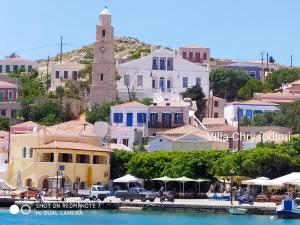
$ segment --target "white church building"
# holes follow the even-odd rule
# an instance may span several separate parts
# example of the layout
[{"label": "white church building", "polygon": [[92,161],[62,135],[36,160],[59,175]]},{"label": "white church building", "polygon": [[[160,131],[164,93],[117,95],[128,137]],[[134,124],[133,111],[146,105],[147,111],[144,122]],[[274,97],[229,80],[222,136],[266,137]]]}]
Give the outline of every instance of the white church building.
[{"label": "white church building", "polygon": [[135,92],[137,98],[142,99],[147,97],[155,99],[160,98],[167,98],[171,99],[180,98],[180,93],[184,92],[187,88],[197,85],[201,86],[205,95],[207,96],[209,91],[209,68],[196,64],[184,59],[176,52],[161,48],[152,52],[148,55],[129,62],[117,65],[118,74],[122,77],[118,82],[117,86],[118,88],[118,98],[125,100],[129,99],[128,92]]}]

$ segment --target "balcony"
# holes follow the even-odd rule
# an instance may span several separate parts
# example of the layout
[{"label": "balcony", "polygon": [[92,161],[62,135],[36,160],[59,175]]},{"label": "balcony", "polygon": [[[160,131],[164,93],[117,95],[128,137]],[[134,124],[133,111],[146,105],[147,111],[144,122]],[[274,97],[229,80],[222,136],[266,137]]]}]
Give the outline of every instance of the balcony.
[{"label": "balcony", "polygon": [[184,123],[183,122],[177,123],[168,123],[157,121],[159,122],[148,122],[148,128],[176,128],[182,126],[184,126]]}]

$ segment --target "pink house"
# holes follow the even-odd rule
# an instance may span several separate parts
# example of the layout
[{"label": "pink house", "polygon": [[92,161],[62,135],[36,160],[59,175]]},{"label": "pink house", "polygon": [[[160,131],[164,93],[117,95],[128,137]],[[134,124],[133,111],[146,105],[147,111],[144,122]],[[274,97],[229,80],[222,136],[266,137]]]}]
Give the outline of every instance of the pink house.
[{"label": "pink house", "polygon": [[196,45],[187,45],[189,46],[181,47],[179,49],[179,53],[183,58],[192,62],[195,63],[206,66],[208,66],[210,62],[210,48],[207,48]]},{"label": "pink house", "polygon": [[18,102],[17,103],[18,94],[17,90],[19,85],[5,81],[0,80],[0,115],[2,116],[11,117],[14,112],[18,109],[20,108],[20,106]]}]

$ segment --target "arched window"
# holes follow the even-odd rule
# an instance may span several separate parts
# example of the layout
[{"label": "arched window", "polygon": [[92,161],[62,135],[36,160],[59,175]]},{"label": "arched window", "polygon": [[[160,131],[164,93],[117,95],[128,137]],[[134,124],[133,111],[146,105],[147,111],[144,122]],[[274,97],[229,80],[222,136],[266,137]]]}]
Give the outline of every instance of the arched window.
[{"label": "arched window", "polygon": [[103,74],[101,74],[100,79],[102,82],[103,80]]},{"label": "arched window", "polygon": [[26,158],[26,147],[23,147],[22,152],[23,159],[24,158]]},{"label": "arched window", "polygon": [[102,37],[105,37],[105,30],[103,28],[102,33]]},{"label": "arched window", "polygon": [[31,146],[29,149],[29,158],[33,158],[33,148]]}]

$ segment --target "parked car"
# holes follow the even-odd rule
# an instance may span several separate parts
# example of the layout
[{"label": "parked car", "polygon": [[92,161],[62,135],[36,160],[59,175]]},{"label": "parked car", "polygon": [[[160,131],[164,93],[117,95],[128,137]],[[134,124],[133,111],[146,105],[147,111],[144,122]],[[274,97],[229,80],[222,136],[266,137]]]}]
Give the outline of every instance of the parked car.
[{"label": "parked car", "polygon": [[87,198],[89,198],[91,200],[95,200],[100,199],[102,201],[108,196],[110,195],[110,191],[108,191],[101,185],[93,185],[90,189],[84,190],[86,189],[78,190],[78,195],[82,198],[80,199],[85,200]]},{"label": "parked car", "polygon": [[25,187],[27,188],[18,189],[20,190],[15,190],[10,192],[10,196],[13,198],[18,198],[18,197],[22,199],[25,198],[29,198],[27,199],[34,198],[39,194],[39,190],[37,188],[33,187]]},{"label": "parked car", "polygon": [[148,199],[151,203],[152,202],[154,201],[156,197],[156,193],[151,191],[147,191],[146,189],[142,188],[131,188],[127,191],[117,191],[116,193],[116,197],[121,199],[121,201],[126,201],[124,200],[128,199],[131,201],[135,200],[137,199],[142,201],[143,202],[147,201]]}]

